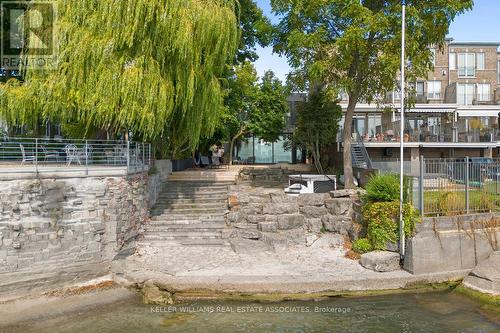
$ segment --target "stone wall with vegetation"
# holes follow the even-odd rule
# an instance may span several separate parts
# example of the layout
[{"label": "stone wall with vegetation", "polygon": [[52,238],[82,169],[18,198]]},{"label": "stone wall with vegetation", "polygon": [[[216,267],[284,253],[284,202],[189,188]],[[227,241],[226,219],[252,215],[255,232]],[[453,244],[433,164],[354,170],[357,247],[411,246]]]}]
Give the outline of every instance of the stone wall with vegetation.
[{"label": "stone wall with vegetation", "polygon": [[237,237],[251,239],[258,239],[273,243],[281,241],[285,242],[290,241],[307,242],[306,235],[318,234],[324,232],[332,232],[347,236],[352,239],[356,239],[362,231],[359,197],[357,191],[344,190],[334,191],[330,193],[324,193],[302,194],[298,196],[290,196],[285,194],[282,189],[257,187],[241,185],[237,185],[230,190],[229,203],[230,210],[227,216],[228,223],[232,226],[229,237]]},{"label": "stone wall with vegetation", "polygon": [[490,256],[492,252],[500,250],[500,213],[475,214],[455,216],[432,217],[424,218],[422,222],[417,225],[416,235],[407,241],[407,250],[404,268],[414,274],[433,273],[448,271],[470,270]]},{"label": "stone wall with vegetation", "polygon": [[15,291],[21,292],[42,288],[54,283],[81,280],[107,274],[110,260],[122,251],[133,248],[134,243],[149,215],[149,208],[157,198],[165,173],[158,170],[151,175],[143,174],[127,177],[99,177],[0,181],[0,295]]}]

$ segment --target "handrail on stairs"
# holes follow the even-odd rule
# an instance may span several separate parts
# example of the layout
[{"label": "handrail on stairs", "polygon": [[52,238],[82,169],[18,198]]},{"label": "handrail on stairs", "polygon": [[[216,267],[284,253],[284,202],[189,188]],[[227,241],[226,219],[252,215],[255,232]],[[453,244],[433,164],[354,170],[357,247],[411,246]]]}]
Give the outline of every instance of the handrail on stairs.
[{"label": "handrail on stairs", "polygon": [[363,141],[363,137],[360,134],[357,128],[355,129],[356,137],[356,142],[357,144],[360,148],[362,153],[368,169],[372,169],[372,162],[370,157],[365,146]]}]

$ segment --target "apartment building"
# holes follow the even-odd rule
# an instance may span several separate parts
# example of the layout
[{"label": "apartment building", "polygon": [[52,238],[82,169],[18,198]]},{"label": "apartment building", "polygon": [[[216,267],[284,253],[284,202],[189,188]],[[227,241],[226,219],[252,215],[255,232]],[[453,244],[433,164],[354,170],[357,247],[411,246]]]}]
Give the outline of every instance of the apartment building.
[{"label": "apartment building", "polygon": [[[484,42],[458,42],[448,39],[442,49],[432,48],[434,68],[426,77],[410,83],[416,103],[413,108],[405,111],[405,130],[402,137],[405,142],[405,160],[415,162],[420,155],[433,158],[462,157],[466,156],[483,157],[494,157],[500,155],[499,117],[500,111],[500,54],[498,50],[500,43]],[[353,157],[355,165],[367,165],[358,150],[362,149],[367,152],[370,159],[375,165],[399,161],[400,124],[398,110],[386,111],[375,105],[361,104],[356,107],[353,123],[354,134]],[[400,93],[394,92],[387,97],[386,104],[399,107]],[[347,101],[343,98],[342,103],[344,111],[347,107]],[[340,141],[336,149],[338,153],[343,149]]]}]

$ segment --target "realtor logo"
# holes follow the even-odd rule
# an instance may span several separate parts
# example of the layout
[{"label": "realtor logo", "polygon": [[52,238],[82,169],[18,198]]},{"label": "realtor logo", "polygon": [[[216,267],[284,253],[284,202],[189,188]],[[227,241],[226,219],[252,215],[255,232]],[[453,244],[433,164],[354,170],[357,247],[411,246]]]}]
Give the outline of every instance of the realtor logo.
[{"label": "realtor logo", "polygon": [[23,67],[39,68],[40,69],[52,67],[55,65],[56,47],[56,40],[55,25],[57,12],[55,2],[51,1],[34,0],[30,1],[1,1],[1,68],[11,70],[17,70]]}]

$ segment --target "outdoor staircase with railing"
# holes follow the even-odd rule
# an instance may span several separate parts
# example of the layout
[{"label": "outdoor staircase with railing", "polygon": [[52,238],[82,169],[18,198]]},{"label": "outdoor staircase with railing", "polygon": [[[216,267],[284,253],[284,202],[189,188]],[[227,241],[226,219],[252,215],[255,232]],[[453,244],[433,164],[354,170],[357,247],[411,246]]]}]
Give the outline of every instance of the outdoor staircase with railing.
[{"label": "outdoor staircase with railing", "polygon": [[235,182],[227,181],[183,180],[167,181],[155,205],[150,212],[151,217],[144,234],[143,241],[156,246],[161,245],[223,246],[228,244],[222,237],[222,233],[225,226],[225,214],[227,210],[228,194],[228,186]]},{"label": "outdoor staircase with railing", "polygon": [[353,143],[351,147],[352,163],[353,167],[362,168],[368,168],[368,164],[363,153],[362,148],[359,144],[355,143]]},{"label": "outdoor staircase with railing", "polygon": [[356,133],[356,141],[351,144],[351,148],[352,166],[357,168],[370,169],[372,168],[372,163],[366,148],[364,145],[362,136],[358,133]]}]

